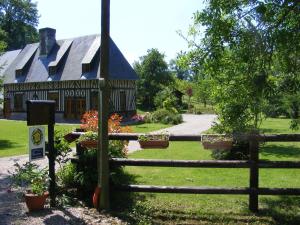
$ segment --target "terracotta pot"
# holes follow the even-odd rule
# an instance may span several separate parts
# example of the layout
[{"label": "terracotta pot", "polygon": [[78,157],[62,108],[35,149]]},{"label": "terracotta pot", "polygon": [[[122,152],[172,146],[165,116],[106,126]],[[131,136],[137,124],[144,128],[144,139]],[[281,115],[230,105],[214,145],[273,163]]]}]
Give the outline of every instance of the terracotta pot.
[{"label": "terracotta pot", "polygon": [[97,186],[95,189],[93,196],[93,200],[92,198],[94,208],[98,208],[100,195],[101,193],[101,188]]},{"label": "terracotta pot", "polygon": [[169,141],[165,140],[153,140],[149,141],[139,141],[140,147],[143,148],[167,148],[169,145]]},{"label": "terracotta pot", "polygon": [[232,147],[232,141],[223,141],[211,142],[207,142],[203,141],[202,144],[205,150],[206,149],[215,149],[226,150],[230,150]]},{"label": "terracotta pot", "polygon": [[25,201],[29,211],[33,211],[40,210],[44,208],[44,205],[46,200],[50,193],[46,192],[42,195],[38,195],[31,193],[26,193],[25,196]]},{"label": "terracotta pot", "polygon": [[89,148],[97,148],[98,144],[98,141],[96,140],[83,140],[85,141],[81,141],[80,144],[82,147]]}]

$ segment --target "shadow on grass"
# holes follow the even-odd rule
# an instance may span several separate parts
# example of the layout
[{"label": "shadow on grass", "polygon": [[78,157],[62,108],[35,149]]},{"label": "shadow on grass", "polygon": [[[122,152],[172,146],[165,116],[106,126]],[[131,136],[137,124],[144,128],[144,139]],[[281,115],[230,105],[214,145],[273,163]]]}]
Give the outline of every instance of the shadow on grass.
[{"label": "shadow on grass", "polygon": [[276,225],[299,225],[300,223],[300,197],[290,196],[280,196],[276,199],[272,198],[262,198],[261,201],[262,202],[268,206],[268,208],[260,210],[260,215],[262,215],[270,217],[274,220]]},{"label": "shadow on grass", "polygon": [[180,202],[185,200],[183,198],[178,200],[177,207],[176,204],[168,208],[168,202],[164,203],[160,201],[159,206],[151,204],[151,201],[146,201],[154,195],[145,195],[138,193],[114,192],[113,197],[113,210],[112,214],[131,224],[192,224],[190,225],[202,224],[210,225],[221,224],[258,225],[300,225],[300,197],[285,197],[273,198],[265,197],[260,199],[260,204],[265,206],[256,214],[252,213],[248,211],[248,204],[243,204],[243,210],[235,212],[231,210],[224,212],[216,208],[214,213],[210,208],[208,213],[205,208],[186,209],[188,210],[181,209]]},{"label": "shadow on grass", "polygon": [[293,145],[281,145],[269,144],[271,145],[264,146],[261,151],[262,156],[275,156],[280,158],[281,157],[292,157],[299,158],[300,156],[300,148]]},{"label": "shadow on grass", "polygon": [[8,148],[11,148],[17,143],[13,142],[9,141],[11,140],[0,140],[0,150],[4,150]]},{"label": "shadow on grass", "polygon": [[267,134],[275,134],[279,133],[279,130],[277,128],[271,129],[273,128],[262,128],[261,131],[262,133]]}]

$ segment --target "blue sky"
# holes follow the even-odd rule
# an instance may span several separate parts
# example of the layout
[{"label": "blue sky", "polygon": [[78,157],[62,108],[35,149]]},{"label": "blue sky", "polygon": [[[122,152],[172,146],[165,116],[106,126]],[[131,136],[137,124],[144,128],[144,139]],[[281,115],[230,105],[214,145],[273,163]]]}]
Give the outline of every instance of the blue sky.
[{"label": "blue sky", "polygon": [[[185,34],[192,23],[192,19],[193,13],[203,8],[203,1],[199,0],[111,0],[111,36],[130,63],[136,60],[141,56],[146,54],[148,48],[156,48],[161,52],[165,54],[168,61],[176,56],[177,52],[187,49],[187,43],[175,31],[180,30]],[[101,0],[36,0],[40,16],[38,28],[51,27],[56,29],[57,39],[69,38],[92,34],[100,33],[100,26],[101,22],[100,17]]]}]

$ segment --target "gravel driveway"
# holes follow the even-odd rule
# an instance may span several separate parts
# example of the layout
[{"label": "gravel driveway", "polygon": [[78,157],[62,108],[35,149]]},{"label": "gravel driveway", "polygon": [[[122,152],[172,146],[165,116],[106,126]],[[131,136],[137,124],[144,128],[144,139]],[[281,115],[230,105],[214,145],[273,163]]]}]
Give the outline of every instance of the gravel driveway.
[{"label": "gravel driveway", "polygon": [[[167,132],[171,134],[188,134],[192,135],[195,134],[199,134],[209,129],[212,125],[215,120],[216,120],[217,116],[212,114],[203,114],[199,115],[189,114],[183,114],[183,123],[168,128],[162,129],[151,133],[156,133]],[[131,153],[135,151],[141,150],[139,143],[136,141],[130,141],[129,144],[129,148],[128,146],[129,153]]]}]

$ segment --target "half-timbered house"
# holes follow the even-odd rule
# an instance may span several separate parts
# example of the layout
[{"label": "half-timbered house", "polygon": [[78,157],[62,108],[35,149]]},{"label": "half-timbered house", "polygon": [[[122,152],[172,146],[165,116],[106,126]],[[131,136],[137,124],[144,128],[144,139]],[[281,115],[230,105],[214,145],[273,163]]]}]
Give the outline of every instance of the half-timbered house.
[{"label": "half-timbered house", "polygon": [[[98,95],[100,67],[100,35],[93,35],[63,40],[56,40],[55,35],[55,29],[49,28],[44,28],[39,30],[40,36],[40,42],[26,45],[22,50],[7,52],[1,57],[2,61],[6,60],[6,64],[0,73],[4,76],[4,117],[11,118],[25,119],[26,113],[26,100],[32,99],[41,100],[56,100],[56,116],[57,120],[71,119],[79,119],[86,110],[94,109],[98,109]],[[109,83],[111,89],[110,100],[110,111],[128,115],[135,113],[136,109],[135,99],[137,75],[120,51],[114,42],[110,39],[110,46]]]}]

